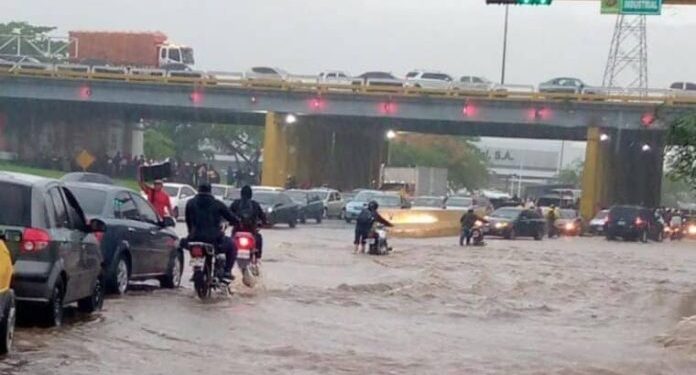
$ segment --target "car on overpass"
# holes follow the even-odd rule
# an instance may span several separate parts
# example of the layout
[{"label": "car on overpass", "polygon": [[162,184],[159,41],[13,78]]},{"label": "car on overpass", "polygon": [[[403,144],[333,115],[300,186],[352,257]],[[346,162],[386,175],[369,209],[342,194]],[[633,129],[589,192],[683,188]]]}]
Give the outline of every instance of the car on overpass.
[{"label": "car on overpass", "polygon": [[317,77],[317,83],[323,84],[336,85],[352,85],[353,79],[349,74],[343,71],[333,70],[327,70],[319,73]]},{"label": "car on overpass", "polygon": [[248,80],[256,80],[279,81],[283,81],[287,80],[289,76],[288,72],[282,69],[275,67],[260,66],[256,66],[248,70],[245,74],[245,78]]},{"label": "car on overpass", "polygon": [[545,82],[539,84],[539,88],[538,91],[542,93],[551,93],[574,94],[579,94],[583,92],[587,86],[582,80],[575,78],[563,77],[558,78],[554,78]]},{"label": "car on overpass", "polygon": [[392,73],[380,71],[370,71],[362,74],[353,79],[353,85],[374,86],[400,87],[404,87],[404,81],[394,76]]},{"label": "car on overpass", "polygon": [[456,90],[471,91],[489,91],[494,89],[501,90],[503,88],[496,88],[496,84],[492,82],[486,78],[477,76],[462,76],[456,81],[452,83],[452,89]]},{"label": "car on overpass", "polygon": [[445,90],[449,89],[454,79],[449,75],[438,71],[430,70],[412,70],[406,74],[405,82],[405,86],[409,87],[429,89],[438,89]]}]

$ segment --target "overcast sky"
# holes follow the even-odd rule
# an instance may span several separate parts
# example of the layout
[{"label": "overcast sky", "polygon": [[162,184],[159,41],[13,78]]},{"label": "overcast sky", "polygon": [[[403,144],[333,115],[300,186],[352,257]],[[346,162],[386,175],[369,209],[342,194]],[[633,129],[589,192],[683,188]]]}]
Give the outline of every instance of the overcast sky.
[{"label": "overcast sky", "polygon": [[[186,0],[0,0],[0,12],[3,21],[20,20],[59,27],[59,34],[75,29],[100,30],[158,30],[169,34],[171,41],[194,46],[199,69],[242,71],[253,65],[269,65],[282,67],[294,73],[314,74],[323,69],[341,69],[356,74],[369,69],[384,69],[400,75],[413,68],[432,68],[458,75],[483,75],[494,81],[500,80],[500,68],[504,6],[486,6],[483,0]],[[599,1],[556,1],[549,7],[516,6],[511,8],[508,71],[508,83],[535,83],[557,76],[575,76],[593,84],[600,84],[616,17],[599,15]],[[664,7],[663,16],[649,18],[649,74],[651,87],[664,87],[674,80],[696,79],[696,45],[693,40],[696,30],[696,6],[690,7]]]}]

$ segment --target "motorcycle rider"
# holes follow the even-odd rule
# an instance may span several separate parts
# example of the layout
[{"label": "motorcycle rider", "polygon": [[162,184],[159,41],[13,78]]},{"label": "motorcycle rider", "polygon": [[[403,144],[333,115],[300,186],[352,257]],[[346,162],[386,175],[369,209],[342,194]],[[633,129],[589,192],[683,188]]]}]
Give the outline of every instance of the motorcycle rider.
[{"label": "motorcycle rider", "polygon": [[256,259],[259,260],[262,258],[263,246],[263,238],[259,232],[257,227],[259,222],[264,226],[268,224],[266,215],[258,202],[252,199],[253,191],[249,185],[244,185],[241,190],[241,198],[234,201],[230,207],[231,212],[238,216],[240,220],[240,225],[235,227],[233,233],[242,232],[247,232],[254,235],[256,244]]},{"label": "motorcycle rider", "polygon": [[548,211],[546,215],[547,224],[548,228],[548,238],[553,238],[554,236],[558,236],[558,230],[555,225],[555,223],[558,218],[558,212],[555,205],[551,204]]},{"label": "motorcycle rider", "polygon": [[223,220],[228,221],[235,229],[239,224],[239,218],[231,212],[222,202],[217,200],[211,193],[211,185],[205,181],[199,186],[197,195],[192,198],[187,202],[185,214],[186,223],[188,230],[187,242],[202,242],[209,243],[214,245],[217,253],[225,253],[226,259],[223,277],[232,281],[233,277],[231,272],[236,260],[237,251],[231,238],[225,235],[221,227]]},{"label": "motorcycle rider", "polygon": [[354,253],[358,253],[360,245],[360,252],[365,254],[365,245],[375,222],[378,222],[388,227],[394,227],[391,223],[382,217],[377,211],[379,204],[375,201],[370,201],[367,207],[363,209],[356,219],[354,246],[355,245]]},{"label": "motorcycle rider", "polygon": [[460,246],[464,246],[464,240],[466,240],[466,245],[469,247],[473,233],[473,229],[478,221],[485,223],[489,222],[485,219],[480,217],[475,213],[473,208],[471,208],[461,217],[460,221],[462,229],[460,237]]}]

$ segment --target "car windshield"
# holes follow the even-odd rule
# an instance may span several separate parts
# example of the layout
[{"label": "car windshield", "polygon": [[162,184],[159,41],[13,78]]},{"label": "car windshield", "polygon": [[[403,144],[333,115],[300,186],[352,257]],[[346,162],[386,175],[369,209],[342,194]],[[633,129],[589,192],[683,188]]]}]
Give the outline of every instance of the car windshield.
[{"label": "car windshield", "polygon": [[611,208],[610,213],[613,221],[613,218],[629,218],[637,216],[639,212],[639,208],[631,207],[618,206],[616,207]]},{"label": "car windshield", "polygon": [[307,193],[302,191],[286,191],[286,192],[295,203],[302,204],[307,204]]},{"label": "car windshield", "polygon": [[86,215],[95,216],[102,215],[106,201],[107,193],[103,191],[95,189],[82,187],[70,187],[69,189],[72,191],[83,211]]},{"label": "car windshield", "polygon": [[603,210],[598,212],[594,219],[601,220],[605,219],[608,217],[609,211],[607,210]]},{"label": "car windshield", "polygon": [[274,192],[270,192],[264,191],[266,192],[255,192],[252,198],[260,204],[267,205],[272,205],[276,203],[274,202],[277,202],[279,194]]},{"label": "car windshield", "polygon": [[0,185],[0,225],[18,226],[27,227],[31,226],[31,187],[7,182],[2,182]]},{"label": "car windshield", "polygon": [[501,208],[499,209],[494,211],[490,216],[496,218],[511,219],[509,220],[516,219],[519,215],[521,211],[521,210],[517,209],[505,208]]},{"label": "car windshield", "polygon": [[464,197],[452,197],[447,200],[446,206],[451,207],[471,207],[473,204],[473,200],[472,198]]},{"label": "car windshield", "polygon": [[171,197],[176,197],[178,196],[179,188],[177,187],[164,185],[163,190]]},{"label": "car windshield", "polygon": [[434,197],[417,197],[413,202],[413,206],[416,207],[441,207],[444,201],[440,198]]},{"label": "car windshield", "polygon": [[561,210],[560,211],[560,218],[565,219],[574,219],[578,217],[577,212],[578,211],[567,209],[563,209]]},{"label": "car windshield", "polygon": [[377,193],[375,192],[367,191],[363,191],[359,193],[358,193],[353,200],[353,201],[362,203],[367,202],[373,198]]},{"label": "car windshield", "polygon": [[329,193],[326,191],[322,191],[318,190],[320,191],[312,191],[312,193],[320,198],[320,200],[326,200],[326,197],[327,199]]},{"label": "car windshield", "polygon": [[214,196],[225,196],[226,190],[227,189],[223,186],[212,186],[212,187],[211,191]]},{"label": "car windshield", "polygon": [[391,208],[400,207],[401,205],[401,200],[399,196],[387,195],[378,195],[373,197],[373,201],[374,200],[382,207],[386,207]]}]

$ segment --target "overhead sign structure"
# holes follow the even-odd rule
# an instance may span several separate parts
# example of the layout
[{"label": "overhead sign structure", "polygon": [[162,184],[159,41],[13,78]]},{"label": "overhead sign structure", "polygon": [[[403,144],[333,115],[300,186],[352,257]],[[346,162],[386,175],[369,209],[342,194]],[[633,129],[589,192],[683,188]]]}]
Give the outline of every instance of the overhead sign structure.
[{"label": "overhead sign structure", "polygon": [[661,15],[662,0],[601,0],[601,14],[614,14],[637,15]]}]

